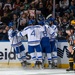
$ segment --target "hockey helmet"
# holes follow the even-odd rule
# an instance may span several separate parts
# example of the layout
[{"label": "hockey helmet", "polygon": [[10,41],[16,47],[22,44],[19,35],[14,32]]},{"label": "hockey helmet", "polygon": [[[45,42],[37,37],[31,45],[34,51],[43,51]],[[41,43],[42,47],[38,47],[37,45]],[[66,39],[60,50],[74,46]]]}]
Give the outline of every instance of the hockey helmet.
[{"label": "hockey helmet", "polygon": [[71,23],[71,25],[75,25],[75,20],[72,20]]},{"label": "hockey helmet", "polygon": [[43,21],[39,21],[38,24],[40,25],[44,25],[44,22]]},{"label": "hockey helmet", "polygon": [[45,24],[49,25],[49,20],[47,18],[45,21]]},{"label": "hockey helmet", "polygon": [[35,20],[31,20],[32,24],[35,24]]},{"label": "hockey helmet", "polygon": [[29,20],[28,23],[28,25],[32,25],[33,24],[31,20]]},{"label": "hockey helmet", "polygon": [[11,27],[13,26],[13,22],[9,22],[8,26]]},{"label": "hockey helmet", "polygon": [[45,19],[43,15],[39,15],[38,17],[40,21],[44,20]]},{"label": "hockey helmet", "polygon": [[50,21],[54,22],[55,19],[51,17],[52,18],[47,19]]},{"label": "hockey helmet", "polygon": [[32,25],[33,24],[34,25],[35,24],[35,20],[29,20],[28,23],[28,25]]}]

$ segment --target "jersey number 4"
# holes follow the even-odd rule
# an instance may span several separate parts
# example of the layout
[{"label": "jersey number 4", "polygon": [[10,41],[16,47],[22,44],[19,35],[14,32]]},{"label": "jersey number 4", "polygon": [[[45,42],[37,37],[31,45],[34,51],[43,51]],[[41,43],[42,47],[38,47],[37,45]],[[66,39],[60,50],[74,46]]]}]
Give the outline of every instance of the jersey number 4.
[{"label": "jersey number 4", "polygon": [[31,34],[32,35],[36,36],[35,35],[35,30],[33,30]]}]

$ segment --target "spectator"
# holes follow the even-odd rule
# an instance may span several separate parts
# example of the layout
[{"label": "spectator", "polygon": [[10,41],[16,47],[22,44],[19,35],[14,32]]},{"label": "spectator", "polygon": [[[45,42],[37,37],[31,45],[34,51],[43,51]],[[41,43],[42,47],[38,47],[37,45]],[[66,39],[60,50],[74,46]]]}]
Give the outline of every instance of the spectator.
[{"label": "spectator", "polygon": [[2,3],[0,1],[0,16],[4,16],[3,15]]},{"label": "spectator", "polygon": [[[11,20],[17,28],[19,25],[19,30],[22,30],[23,28],[23,27],[27,26],[26,20],[28,22],[30,20],[35,20],[36,25],[38,20],[39,22],[39,16],[37,15],[44,15],[42,16],[47,17],[48,15],[53,13],[53,0],[1,0],[0,5],[0,24],[2,25],[6,24],[4,25],[8,25],[8,24]],[[68,24],[71,20],[75,19],[75,1],[73,0],[58,0],[58,2],[56,2],[55,13],[55,17],[56,21],[59,31],[59,33],[61,37],[63,36],[63,28],[67,26],[68,25],[63,25],[65,24],[64,21],[65,21],[64,18],[65,17],[67,21]],[[23,12],[26,14],[22,14],[20,15],[21,12]],[[62,31],[60,31],[61,29]]]},{"label": "spectator", "polygon": [[7,12],[8,15],[10,15],[11,11],[9,8],[9,6],[5,6],[4,12]]},{"label": "spectator", "polygon": [[48,6],[49,5],[53,6],[53,4],[52,0],[47,0],[46,5],[47,8]]},{"label": "spectator", "polygon": [[11,11],[12,9],[12,7],[11,0],[6,0],[6,4],[5,2],[3,9],[4,11],[7,5]]},{"label": "spectator", "polygon": [[8,37],[8,33],[9,27],[7,26],[6,25],[3,31],[3,35],[2,40],[9,40]]},{"label": "spectator", "polygon": [[4,12],[4,14],[2,18],[3,25],[5,23],[7,26],[10,21],[10,17],[9,19],[7,12]]},{"label": "spectator", "polygon": [[12,21],[14,26],[15,24],[16,29],[18,26],[18,21],[17,23],[18,18],[18,15],[14,13],[12,16]]},{"label": "spectator", "polygon": [[46,17],[46,11],[45,7],[44,7],[42,2],[40,2],[39,5],[38,10],[40,10],[42,14]]},{"label": "spectator", "polygon": [[20,0],[16,0],[16,1],[13,5],[13,9],[15,10],[20,8],[21,4]]},{"label": "spectator", "polygon": [[71,6],[70,4],[69,9],[74,11],[75,12],[74,8],[75,9],[74,1],[71,1]]},{"label": "spectator", "polygon": [[28,0],[24,0],[23,6],[24,4],[24,10],[27,10],[29,8],[30,4],[29,5]]},{"label": "spectator", "polygon": [[21,13],[21,17],[19,21],[17,22],[19,22],[18,27],[19,31],[21,31],[25,26],[26,28],[26,20],[27,22],[26,18],[26,14],[25,13]]},{"label": "spectator", "polygon": [[61,11],[64,11],[60,8],[59,4],[56,4],[55,7],[55,12],[56,16],[59,15],[60,17],[63,16],[63,12]]},{"label": "spectator", "polygon": [[69,4],[69,0],[63,0],[59,1],[59,4],[60,6],[64,11],[68,8]]},{"label": "spectator", "polygon": [[66,29],[69,25],[68,21],[66,17],[65,17],[63,18],[62,19],[61,25],[62,31],[62,35],[65,39],[66,35]]},{"label": "spectator", "polygon": [[3,24],[2,19],[1,21],[2,17],[0,15],[0,26],[4,25]]},{"label": "spectator", "polygon": [[75,19],[75,15],[73,10],[71,10],[70,15],[70,21],[74,19]]},{"label": "spectator", "polygon": [[23,6],[22,2],[19,1],[21,0],[16,0],[16,1],[13,5],[13,12],[19,15],[21,14],[19,14],[23,8],[22,6]]}]

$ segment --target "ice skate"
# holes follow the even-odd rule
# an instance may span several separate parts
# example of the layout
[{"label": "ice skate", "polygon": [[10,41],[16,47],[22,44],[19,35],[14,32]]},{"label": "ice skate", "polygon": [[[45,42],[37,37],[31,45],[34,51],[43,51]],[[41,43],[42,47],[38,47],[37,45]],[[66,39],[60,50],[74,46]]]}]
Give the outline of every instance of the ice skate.
[{"label": "ice skate", "polygon": [[74,71],[75,73],[75,69],[73,69]]},{"label": "ice skate", "polygon": [[42,63],[42,68],[45,68],[44,64],[45,66],[44,61],[44,59]]},{"label": "ice skate", "polygon": [[35,68],[35,63],[30,63],[30,68]]},{"label": "ice skate", "polygon": [[49,65],[48,63],[45,63],[44,66],[45,69],[48,69]]},{"label": "ice skate", "polygon": [[69,62],[69,68],[65,70],[68,71],[74,71],[73,66],[74,65],[73,62]]},{"label": "ice skate", "polygon": [[52,68],[55,69],[57,68],[57,63],[52,63]]},{"label": "ice skate", "polygon": [[42,62],[40,61],[36,61],[36,68],[38,69],[42,69]]},{"label": "ice skate", "polygon": [[39,66],[38,64],[39,69],[42,69],[42,63],[43,62],[39,61]]},{"label": "ice skate", "polygon": [[50,65],[49,63],[48,68],[51,69],[52,67],[51,63]]},{"label": "ice skate", "polygon": [[57,63],[51,62],[49,60],[49,68],[51,68],[56,69],[57,67]]},{"label": "ice skate", "polygon": [[26,61],[23,62],[27,65],[28,65],[32,64]]},{"label": "ice skate", "polygon": [[24,62],[21,62],[22,67],[26,67],[26,66],[25,62],[27,61],[22,61]]},{"label": "ice skate", "polygon": [[49,61],[48,60],[49,66],[47,67],[51,69],[52,67],[52,63],[53,62]]},{"label": "ice skate", "polygon": [[74,69],[73,68],[70,68],[66,69],[66,71],[74,71]]}]

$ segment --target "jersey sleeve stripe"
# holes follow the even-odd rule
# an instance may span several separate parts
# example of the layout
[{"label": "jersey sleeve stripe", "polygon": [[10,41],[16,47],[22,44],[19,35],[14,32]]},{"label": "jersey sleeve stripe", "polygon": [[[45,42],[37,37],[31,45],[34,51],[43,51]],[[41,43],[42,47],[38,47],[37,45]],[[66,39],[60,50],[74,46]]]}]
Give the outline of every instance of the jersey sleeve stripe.
[{"label": "jersey sleeve stripe", "polygon": [[20,35],[23,37],[22,33],[20,31]]},{"label": "jersey sleeve stripe", "polygon": [[25,30],[27,30],[32,27],[26,27]]}]

